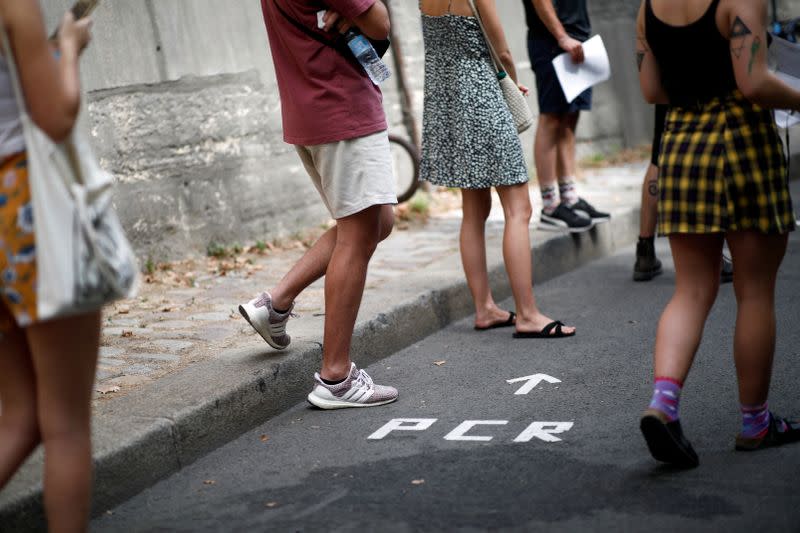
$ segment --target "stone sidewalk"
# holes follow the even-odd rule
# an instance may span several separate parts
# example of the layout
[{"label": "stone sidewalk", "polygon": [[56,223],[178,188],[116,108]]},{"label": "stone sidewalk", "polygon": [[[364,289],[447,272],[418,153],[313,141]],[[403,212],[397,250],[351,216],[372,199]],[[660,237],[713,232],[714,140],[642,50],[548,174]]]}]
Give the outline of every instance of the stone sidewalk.
[{"label": "stone sidewalk", "polygon": [[[306,397],[320,360],[323,316],[323,281],[314,284],[298,298],[295,311],[301,316],[288,324],[294,344],[284,352],[272,351],[238,314],[238,304],[273,286],[304,250],[302,246],[276,248],[262,243],[222,259],[198,258],[173,265],[149,265],[151,272],[138,298],[110,306],[105,314],[95,402],[96,512],[101,512]],[[380,245],[371,265],[353,344],[353,358],[364,366],[410,345],[447,324],[472,312],[472,304],[463,276],[458,250],[459,209],[453,209],[432,215],[426,222],[403,223]],[[612,221],[580,236],[532,230],[536,281],[541,282],[633,243],[638,233],[638,203],[645,162],[585,171],[578,184],[581,195],[600,208],[613,211]],[[0,495],[0,522],[22,526],[41,524],[41,452],[37,453]],[[511,294],[502,263],[502,211],[497,200],[486,229],[491,282],[498,302]],[[557,315],[558,302],[540,302],[544,312]],[[541,210],[537,189],[531,188],[535,214]],[[590,316],[560,317],[579,326]]]}]

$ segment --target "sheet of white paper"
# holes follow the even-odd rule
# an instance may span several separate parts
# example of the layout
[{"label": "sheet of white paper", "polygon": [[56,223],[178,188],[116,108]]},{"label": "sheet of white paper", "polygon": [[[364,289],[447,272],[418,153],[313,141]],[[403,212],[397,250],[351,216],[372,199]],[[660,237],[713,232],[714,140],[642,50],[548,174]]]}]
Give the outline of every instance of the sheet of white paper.
[{"label": "sheet of white paper", "polygon": [[[778,126],[782,128],[790,128],[800,123],[800,114],[787,110],[775,110],[775,119]],[[800,90],[800,79],[794,76],[780,70],[775,72],[776,76],[796,90]]]},{"label": "sheet of white paper", "polygon": [[567,101],[571,102],[587,89],[610,78],[611,73],[610,64],[607,52],[601,37],[597,35],[583,43],[585,61],[579,65],[574,63],[568,53],[564,53],[556,57],[553,61],[553,65]]},{"label": "sheet of white paper", "polygon": [[[770,65],[775,71],[776,76],[795,89],[800,89],[800,46],[780,38],[775,37],[769,49],[769,61]],[[784,128],[788,128],[797,125],[800,121],[800,114],[785,110],[775,110],[775,120],[779,127]]]}]

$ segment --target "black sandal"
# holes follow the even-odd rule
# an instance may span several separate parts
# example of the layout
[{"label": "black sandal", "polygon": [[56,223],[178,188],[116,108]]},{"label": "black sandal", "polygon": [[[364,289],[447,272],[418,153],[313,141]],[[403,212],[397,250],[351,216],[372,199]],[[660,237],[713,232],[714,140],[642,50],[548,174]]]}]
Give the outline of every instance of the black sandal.
[{"label": "black sandal", "polygon": [[514,311],[509,311],[509,317],[506,321],[500,322],[495,323],[485,327],[481,327],[475,326],[474,329],[478,331],[484,331],[499,328],[509,327],[515,325],[515,321],[516,315]]},{"label": "black sandal", "polygon": [[546,325],[540,332],[516,332],[513,334],[513,338],[520,339],[545,338],[562,338],[574,336],[576,332],[565,333],[562,328],[566,325],[560,321],[554,321]]},{"label": "black sandal", "polygon": [[688,439],[684,436],[679,420],[668,422],[665,415],[654,409],[646,409],[640,421],[640,428],[650,452],[654,459],[680,468],[696,468],[699,464],[699,459]]}]

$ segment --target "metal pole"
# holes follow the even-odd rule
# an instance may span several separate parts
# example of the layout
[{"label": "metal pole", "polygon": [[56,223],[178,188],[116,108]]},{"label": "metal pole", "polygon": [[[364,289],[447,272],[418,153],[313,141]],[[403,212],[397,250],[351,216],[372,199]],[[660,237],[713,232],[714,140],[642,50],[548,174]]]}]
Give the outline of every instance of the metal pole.
[{"label": "metal pole", "polygon": [[[402,50],[402,44],[398,38],[395,29],[395,24],[390,24],[390,36],[392,55],[394,64],[395,76],[400,99],[404,125],[413,144],[419,149],[421,145],[421,137],[416,119],[408,78],[404,57]],[[383,0],[388,12],[391,20],[391,0]]]}]

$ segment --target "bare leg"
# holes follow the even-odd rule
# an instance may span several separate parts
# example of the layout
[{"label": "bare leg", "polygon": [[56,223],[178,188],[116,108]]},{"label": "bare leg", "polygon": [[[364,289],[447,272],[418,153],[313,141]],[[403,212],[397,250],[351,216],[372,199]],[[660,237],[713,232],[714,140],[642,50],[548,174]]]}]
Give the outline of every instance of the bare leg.
[{"label": "bare leg", "polygon": [[[40,439],[36,411],[36,383],[27,343],[23,331],[11,325],[9,329],[0,334],[0,401],[2,405],[0,409],[0,489],[5,485],[23,462],[38,444]],[[0,302],[0,322],[9,322],[13,320],[4,305]]]},{"label": "bare leg", "polygon": [[[532,285],[533,281],[529,226],[531,215],[531,206],[528,185],[523,184],[497,188],[504,209],[505,221],[503,248],[504,259],[516,305],[517,313],[516,330],[522,332],[538,332],[553,320],[539,312],[534,296]],[[568,334],[574,331],[574,327],[564,327],[563,332]]]},{"label": "bare leg", "polygon": [[655,375],[659,377],[667,377],[683,382],[687,376],[702,337],[705,321],[716,298],[719,286],[719,273],[721,257],[721,250],[724,238],[722,234],[704,235],[671,235],[670,240],[675,267],[676,277],[675,293],[662,314],[658,327],[655,348]]},{"label": "bare leg", "polygon": [[560,181],[566,178],[574,178],[576,174],[576,136],[575,134],[580,113],[576,112],[562,116],[558,132],[556,165],[557,173],[557,179]]},{"label": "bare leg", "polygon": [[485,225],[491,210],[492,199],[490,189],[462,189],[462,208],[463,216],[460,233],[460,248],[462,263],[475,306],[475,327],[487,327],[494,323],[507,320],[509,316],[507,312],[499,308],[493,299],[489,283],[486,254],[485,233]]},{"label": "bare leg", "polygon": [[38,419],[45,451],[44,498],[50,532],[77,532],[86,530],[90,511],[92,476],[91,435],[91,398],[99,345],[100,313],[91,314],[34,325],[26,331],[36,374],[38,402]]},{"label": "bare leg", "polygon": [[641,199],[640,224],[640,237],[645,238],[650,238],[655,236],[657,221],[658,191],[658,179],[659,171],[657,166],[650,164],[645,175],[642,186]]},{"label": "bare leg", "polygon": [[358,213],[337,221],[336,243],[327,269],[325,283],[325,303],[326,315],[324,328],[322,378],[329,380],[339,380],[346,377],[350,369],[350,350],[352,335],[363,293],[369,262],[385,230],[382,220],[391,212],[391,206],[374,206]]},{"label": "bare leg", "polygon": [[[326,272],[337,241],[337,227],[335,226],[323,234],[283,278],[279,283],[270,293],[275,307],[284,310],[289,308],[292,303],[303,290],[323,276]],[[393,210],[391,205],[381,206],[380,229],[380,240],[384,240],[391,233],[393,226]]]},{"label": "bare leg", "polygon": [[734,355],[738,379],[740,402],[745,405],[757,405],[766,402],[769,390],[774,353],[776,329],[774,296],[777,272],[785,253],[788,239],[788,235],[764,235],[753,231],[728,233],[727,239],[736,267],[734,271],[734,287],[738,306],[734,344]]},{"label": "bare leg", "polygon": [[559,132],[561,128],[561,115],[545,113],[539,116],[534,146],[534,156],[537,174],[537,178],[540,188],[555,187],[557,183],[557,160]]}]

